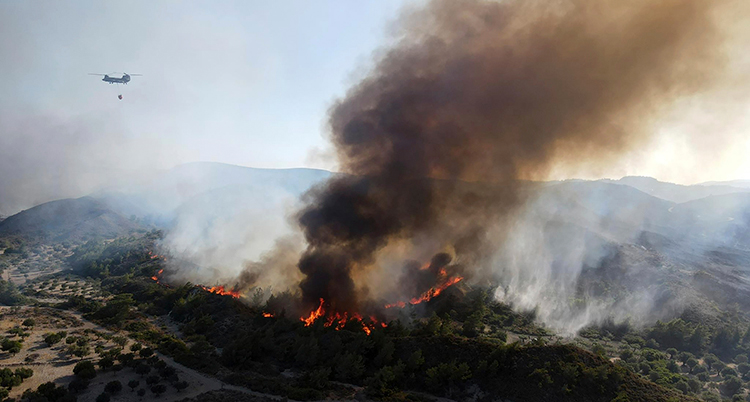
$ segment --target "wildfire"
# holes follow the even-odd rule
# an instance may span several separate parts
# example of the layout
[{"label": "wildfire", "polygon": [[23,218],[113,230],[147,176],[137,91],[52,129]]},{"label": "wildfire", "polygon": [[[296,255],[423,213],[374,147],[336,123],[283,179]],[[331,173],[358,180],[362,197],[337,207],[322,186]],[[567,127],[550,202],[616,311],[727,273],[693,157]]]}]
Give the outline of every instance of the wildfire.
[{"label": "wildfire", "polygon": [[316,310],[312,311],[308,317],[307,318],[303,317],[299,319],[304,322],[305,326],[309,326],[313,324],[317,319],[324,315],[325,311],[323,307],[324,303],[324,299],[320,298],[320,304]]},{"label": "wildfire", "polygon": [[[447,279],[447,272],[442,268],[438,276],[442,278],[446,278],[440,285],[431,288],[417,297],[415,297],[408,301],[409,304],[414,305],[428,301],[442,293],[447,288],[463,280],[463,277],[459,276],[455,276]],[[391,308],[395,307],[402,308],[406,306],[407,302],[399,301],[394,303],[385,305],[385,308]]]},{"label": "wildfire", "polygon": [[164,260],[165,261],[167,260],[165,256],[157,254],[155,254],[150,251],[149,250],[148,254],[151,260],[152,259],[160,259],[160,258]]},{"label": "wildfire", "polygon": [[[371,316],[370,319],[371,323],[367,323],[359,313],[354,313],[350,316],[348,312],[341,313],[337,312],[328,315],[325,319],[324,327],[334,327],[335,330],[341,330],[350,320],[358,321],[362,326],[363,331],[369,336],[377,324],[381,325],[384,328],[388,326],[385,323],[379,322],[375,317]],[[300,317],[300,321],[304,322],[304,326],[310,326],[317,320],[322,317],[326,316],[326,311],[324,307],[325,301],[321,297],[319,306],[306,317]]]},{"label": "wildfire", "polygon": [[165,269],[161,269],[155,274],[157,275],[152,276],[151,279],[157,282],[159,282],[159,279],[162,274],[164,270]]},{"label": "wildfire", "polygon": [[268,318],[274,317],[274,314],[265,312],[263,312],[262,315],[263,317]]},{"label": "wildfire", "polygon": [[222,295],[226,295],[230,296],[234,298],[240,298],[240,295],[241,296],[239,292],[234,290],[228,290],[223,286],[206,287],[206,286],[199,285],[197,286],[211,293]]}]

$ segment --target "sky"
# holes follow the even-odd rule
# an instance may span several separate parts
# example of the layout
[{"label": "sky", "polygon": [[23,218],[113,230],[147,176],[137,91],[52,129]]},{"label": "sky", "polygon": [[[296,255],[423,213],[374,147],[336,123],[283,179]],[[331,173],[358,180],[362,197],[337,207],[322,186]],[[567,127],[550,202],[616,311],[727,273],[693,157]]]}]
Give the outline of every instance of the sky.
[{"label": "sky", "polygon": [[[373,54],[393,40],[390,31],[402,8],[418,5],[421,0],[338,1],[91,1],[0,1],[0,216],[56,198],[84,195],[103,184],[126,177],[195,161],[212,161],[255,167],[281,168],[298,167],[337,169],[326,134],[327,110],[372,67]],[[587,170],[585,165],[559,168],[550,178],[589,178],[646,175],[680,183],[750,178],[750,168],[747,109],[748,103],[734,101],[737,94],[726,93],[727,102],[709,106],[688,100],[665,118],[651,146],[623,156],[608,170]],[[126,86],[110,85],[87,73],[140,73]],[[737,59],[734,69],[746,70],[747,60]],[[721,126],[709,116],[723,115]],[[728,145],[717,150],[716,141]]]}]

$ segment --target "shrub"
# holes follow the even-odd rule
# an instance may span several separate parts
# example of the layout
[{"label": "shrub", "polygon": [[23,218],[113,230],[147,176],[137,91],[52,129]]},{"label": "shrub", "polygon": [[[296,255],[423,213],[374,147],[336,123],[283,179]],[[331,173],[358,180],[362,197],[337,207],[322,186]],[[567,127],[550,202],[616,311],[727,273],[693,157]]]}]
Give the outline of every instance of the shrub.
[{"label": "shrub", "polygon": [[25,379],[29,378],[33,376],[33,370],[29,368],[19,368],[15,370],[15,374],[23,379]]},{"label": "shrub", "polygon": [[61,341],[63,336],[59,333],[46,333],[44,337],[44,342],[49,346],[51,346]]},{"label": "shrub", "polygon": [[722,378],[726,379],[729,377],[735,377],[738,375],[736,371],[732,368],[730,367],[726,367],[721,370],[721,374]]},{"label": "shrub", "polygon": [[154,385],[150,388],[152,392],[158,396],[166,391],[166,386],[163,384],[158,384]]},{"label": "shrub", "polygon": [[133,392],[140,384],[140,382],[141,381],[133,379],[135,380],[131,380],[128,382],[128,386],[131,388],[131,392]]},{"label": "shrub", "polygon": [[83,361],[76,364],[73,371],[75,375],[79,378],[87,380],[93,379],[96,375],[96,370],[94,364],[89,361]]},{"label": "shrub", "polygon": [[728,395],[733,395],[739,393],[742,389],[743,383],[739,378],[735,377],[729,377],[722,384]]},{"label": "shrub", "polygon": [[122,385],[120,381],[115,380],[115,381],[108,382],[105,386],[105,392],[112,394],[116,394],[120,392],[122,389]]},{"label": "shrub", "polygon": [[15,353],[21,352],[20,351],[22,347],[22,343],[19,341],[15,341],[8,338],[4,339],[0,345],[3,351],[6,351],[12,354],[17,354]]},{"label": "shrub", "polygon": [[80,378],[76,378],[71,381],[71,382],[68,387],[68,390],[73,393],[77,393],[81,392],[86,389],[89,385],[89,381],[85,379]]},{"label": "shrub", "polygon": [[104,392],[100,394],[99,394],[96,399],[96,402],[109,402],[111,398],[109,393]]}]

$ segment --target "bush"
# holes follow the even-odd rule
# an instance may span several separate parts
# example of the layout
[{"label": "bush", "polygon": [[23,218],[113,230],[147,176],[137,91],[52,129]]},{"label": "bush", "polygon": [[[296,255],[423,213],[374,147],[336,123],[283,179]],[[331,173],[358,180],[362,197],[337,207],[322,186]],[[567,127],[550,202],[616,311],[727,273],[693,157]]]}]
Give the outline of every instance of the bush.
[{"label": "bush", "polygon": [[114,365],[114,359],[111,357],[107,356],[100,359],[98,363],[100,367],[104,370],[108,369]]},{"label": "bush", "polygon": [[3,351],[6,351],[12,354],[17,354],[15,353],[21,352],[20,351],[22,347],[22,343],[19,341],[14,341],[10,339],[6,338],[7,339],[4,339],[0,345]]},{"label": "bush", "polygon": [[131,380],[128,382],[128,386],[131,388],[131,392],[134,391],[140,384],[140,382],[141,381],[133,379],[135,380]]},{"label": "bush", "polygon": [[96,399],[96,402],[109,402],[111,398],[109,393],[104,392],[100,394],[99,394]]},{"label": "bush", "polygon": [[151,367],[145,364],[141,363],[135,367],[135,372],[141,376],[141,377],[147,374],[151,371]]},{"label": "bush", "polygon": [[36,323],[34,319],[30,318],[28,318],[22,322],[22,325],[25,327],[31,327],[35,326]]},{"label": "bush", "polygon": [[152,385],[156,384],[160,382],[160,378],[159,377],[155,375],[151,375],[146,378],[146,381],[147,385]]},{"label": "bush", "polygon": [[722,384],[725,390],[728,395],[733,395],[739,393],[742,389],[743,383],[739,378],[735,377],[729,377]]},{"label": "bush", "polygon": [[61,333],[46,333],[44,337],[44,342],[49,346],[51,346],[61,341],[62,337]]},{"label": "bush", "polygon": [[153,349],[146,347],[148,348],[143,348],[138,351],[139,355],[143,358],[147,358],[153,355]]},{"label": "bush", "polygon": [[75,375],[79,378],[86,380],[93,379],[96,375],[96,370],[94,364],[89,361],[83,361],[76,364],[73,371]]},{"label": "bush", "polygon": [[154,385],[150,388],[152,393],[156,394],[157,396],[165,392],[166,390],[166,386],[163,384],[158,384]]},{"label": "bush", "polygon": [[116,394],[119,393],[122,389],[122,385],[120,381],[116,380],[114,381],[108,382],[105,386],[105,392],[112,394]]},{"label": "bush", "polygon": [[729,367],[725,367],[725,368],[721,370],[721,374],[722,378],[726,379],[729,377],[735,377],[738,375],[736,371],[733,368]]},{"label": "bush", "polygon": [[89,381],[85,379],[80,378],[76,378],[71,381],[71,382],[68,387],[69,392],[74,393],[78,393],[84,391],[89,385]]},{"label": "bush", "polygon": [[29,378],[33,376],[33,370],[29,368],[19,368],[15,370],[15,374],[23,379],[25,379]]},{"label": "bush", "polygon": [[740,373],[744,375],[750,371],[750,364],[746,363],[741,363],[737,365],[737,369]]}]

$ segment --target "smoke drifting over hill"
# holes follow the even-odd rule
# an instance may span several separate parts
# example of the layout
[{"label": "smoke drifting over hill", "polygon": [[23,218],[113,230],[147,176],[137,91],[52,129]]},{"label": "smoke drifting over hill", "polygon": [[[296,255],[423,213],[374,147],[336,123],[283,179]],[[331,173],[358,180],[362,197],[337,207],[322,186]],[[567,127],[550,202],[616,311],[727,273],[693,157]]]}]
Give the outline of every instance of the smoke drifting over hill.
[{"label": "smoke drifting over hill", "polygon": [[[298,265],[304,277],[300,285],[305,303],[313,309],[322,298],[338,311],[356,311],[369,294],[384,294],[363,280],[386,270],[384,261],[396,255],[425,263],[435,254],[447,251],[453,262],[478,278],[502,274],[491,258],[507,239],[524,243],[523,232],[509,231],[509,221],[525,202],[521,179],[543,178],[557,165],[602,165],[649,140],[653,124],[676,100],[714,89],[726,61],[721,50],[722,38],[715,12],[724,2],[696,0],[642,1],[457,1],[437,0],[403,18],[397,41],[379,57],[372,71],[330,109],[331,139],[336,148],[341,169],[352,175],[335,177],[307,194],[306,206],[297,216],[308,245]],[[523,264],[521,271],[549,268]],[[465,182],[485,182],[484,186],[473,186]]]}]

